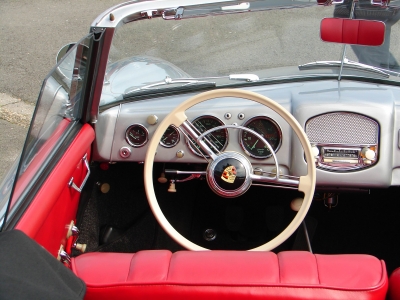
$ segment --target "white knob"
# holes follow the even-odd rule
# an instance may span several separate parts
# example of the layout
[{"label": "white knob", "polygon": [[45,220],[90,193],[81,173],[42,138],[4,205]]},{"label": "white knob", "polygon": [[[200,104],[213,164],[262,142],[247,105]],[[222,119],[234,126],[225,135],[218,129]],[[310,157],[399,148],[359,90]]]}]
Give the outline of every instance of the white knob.
[{"label": "white knob", "polygon": [[158,117],[155,115],[149,115],[147,119],[147,123],[151,125],[154,125],[158,123]]},{"label": "white knob", "polygon": [[366,147],[364,148],[363,148],[362,152],[365,158],[369,160],[374,160],[376,155],[374,151]]},{"label": "white knob", "polygon": [[174,192],[172,193],[176,192],[175,181],[173,180],[171,180],[170,185],[167,191],[170,192]]},{"label": "white knob", "polygon": [[311,149],[314,156],[315,157],[317,157],[319,154],[320,153],[318,148],[316,146],[312,146]]},{"label": "white knob", "polygon": [[303,202],[303,198],[296,198],[292,200],[290,206],[293,211],[299,211],[301,207]]}]

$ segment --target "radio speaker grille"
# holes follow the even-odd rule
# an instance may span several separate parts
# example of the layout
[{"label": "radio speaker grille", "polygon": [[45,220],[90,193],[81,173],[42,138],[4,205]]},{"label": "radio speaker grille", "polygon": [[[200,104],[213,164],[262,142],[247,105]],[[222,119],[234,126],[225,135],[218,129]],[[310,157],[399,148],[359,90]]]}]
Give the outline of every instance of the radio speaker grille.
[{"label": "radio speaker grille", "polygon": [[376,121],[365,116],[358,114],[342,112],[338,112],[334,113],[330,113],[317,116],[308,120],[306,124],[306,133],[311,143],[326,144],[346,144],[353,145],[378,144],[379,126]]}]

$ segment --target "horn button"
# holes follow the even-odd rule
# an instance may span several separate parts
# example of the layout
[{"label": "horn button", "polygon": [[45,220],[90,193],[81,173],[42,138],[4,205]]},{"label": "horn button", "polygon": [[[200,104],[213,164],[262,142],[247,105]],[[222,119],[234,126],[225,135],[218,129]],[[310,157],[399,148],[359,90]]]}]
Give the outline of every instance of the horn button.
[{"label": "horn button", "polygon": [[225,152],[217,157],[214,161],[210,163],[207,169],[207,181],[211,189],[217,194],[223,197],[230,198],[237,197],[245,193],[251,185],[251,180],[250,176],[252,169],[251,165],[247,158],[238,153],[230,152]]}]

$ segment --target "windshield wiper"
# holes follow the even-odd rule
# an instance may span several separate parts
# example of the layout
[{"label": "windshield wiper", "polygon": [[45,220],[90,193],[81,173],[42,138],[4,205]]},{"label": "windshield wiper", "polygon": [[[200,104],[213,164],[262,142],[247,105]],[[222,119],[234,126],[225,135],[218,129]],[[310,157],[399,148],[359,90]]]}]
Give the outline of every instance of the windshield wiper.
[{"label": "windshield wiper", "polygon": [[[197,91],[207,89],[216,88],[216,82],[198,81],[193,81],[177,80],[172,83],[168,84],[156,83],[151,85],[151,87],[147,86],[135,89],[123,95],[123,99],[141,97],[146,96],[167,95],[175,93],[180,93],[184,92]],[[181,84],[183,85],[174,85],[176,84]]]},{"label": "windshield wiper", "polygon": [[[351,61],[347,59],[345,59],[343,63],[343,67],[362,71],[366,71],[375,74],[377,74],[385,78],[389,78],[391,73],[394,75],[398,76],[400,74],[398,73],[393,71],[381,69],[382,68],[375,67],[357,62]],[[299,70],[305,70],[322,68],[329,67],[336,67],[340,68],[342,63],[341,61],[315,61],[317,62],[313,62],[301,65],[298,66]]]},{"label": "windshield wiper", "polygon": [[254,74],[232,74],[228,76],[215,77],[193,78],[177,78],[175,79],[168,76],[162,81],[129,90],[125,93],[123,97],[126,98],[130,97],[134,95],[142,94],[151,92],[152,93],[158,93],[162,91],[168,90],[181,91],[186,91],[192,89],[199,89],[212,87],[216,87],[216,82],[209,81],[207,80],[218,79],[241,80],[249,82],[254,82],[259,80],[258,76]]},{"label": "windshield wiper", "polygon": [[125,92],[125,96],[128,96],[132,94],[135,94],[140,91],[153,89],[159,87],[157,86],[172,85],[178,85],[178,87],[182,87],[192,86],[200,84],[213,84],[215,87],[215,82],[204,81],[196,79],[184,78],[173,79],[168,76],[166,76],[165,80],[147,85],[137,88],[129,90]]}]

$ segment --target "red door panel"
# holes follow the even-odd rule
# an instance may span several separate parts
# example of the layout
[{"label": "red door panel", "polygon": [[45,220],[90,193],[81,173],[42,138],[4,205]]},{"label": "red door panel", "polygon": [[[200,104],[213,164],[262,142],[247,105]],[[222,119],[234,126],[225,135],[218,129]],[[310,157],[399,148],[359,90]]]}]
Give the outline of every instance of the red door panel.
[{"label": "red door panel", "polygon": [[74,182],[79,188],[87,173],[86,167],[83,158],[86,153],[88,161],[90,157],[90,148],[95,135],[92,127],[86,124],[82,128],[44,183],[36,195],[31,204],[15,228],[24,232],[48,250],[52,255],[57,256],[61,243],[65,246],[68,227],[71,221],[75,219],[79,201],[80,193],[71,187],[69,183],[73,176]]}]

